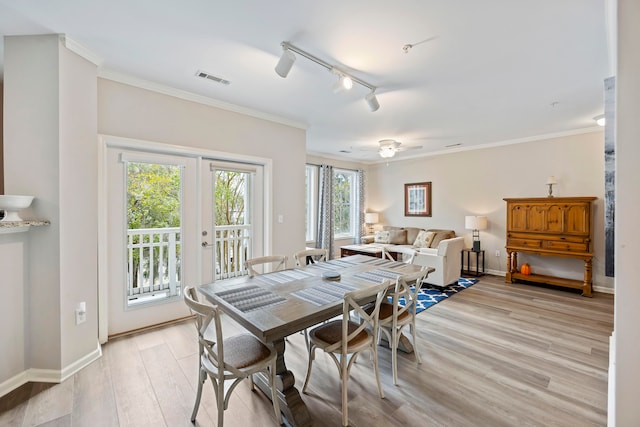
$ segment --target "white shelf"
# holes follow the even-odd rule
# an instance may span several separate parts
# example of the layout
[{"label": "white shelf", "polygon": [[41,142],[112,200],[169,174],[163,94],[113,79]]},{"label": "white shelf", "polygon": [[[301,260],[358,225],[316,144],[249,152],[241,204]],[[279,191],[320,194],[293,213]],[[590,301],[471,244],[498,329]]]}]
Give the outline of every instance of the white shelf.
[{"label": "white shelf", "polygon": [[24,232],[28,231],[32,227],[39,226],[43,226],[50,225],[50,221],[46,220],[26,220],[24,221],[10,221],[4,222],[0,221],[0,234],[7,234],[11,233]]}]

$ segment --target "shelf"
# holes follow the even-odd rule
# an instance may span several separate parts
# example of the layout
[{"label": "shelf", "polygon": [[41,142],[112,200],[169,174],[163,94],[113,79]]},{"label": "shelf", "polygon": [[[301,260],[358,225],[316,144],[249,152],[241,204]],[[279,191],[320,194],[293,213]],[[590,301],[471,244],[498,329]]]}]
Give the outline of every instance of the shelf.
[{"label": "shelf", "polygon": [[0,234],[7,234],[11,233],[24,232],[28,231],[31,227],[44,226],[50,225],[50,221],[46,220],[26,220],[22,221],[10,221],[4,222],[0,221]]},{"label": "shelf", "polygon": [[541,283],[560,286],[571,288],[585,290],[584,282],[580,280],[564,278],[554,276],[550,276],[537,274],[526,275],[519,273],[515,272],[511,274],[512,281],[517,280],[529,282]]}]

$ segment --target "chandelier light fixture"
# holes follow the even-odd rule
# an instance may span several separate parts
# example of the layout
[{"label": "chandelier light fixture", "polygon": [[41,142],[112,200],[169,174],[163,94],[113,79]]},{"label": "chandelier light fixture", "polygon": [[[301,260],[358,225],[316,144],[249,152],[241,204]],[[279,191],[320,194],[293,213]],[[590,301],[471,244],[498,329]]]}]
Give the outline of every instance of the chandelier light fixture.
[{"label": "chandelier light fixture", "polygon": [[275,68],[276,73],[283,78],[287,77],[295,62],[296,58],[295,53],[325,68],[333,73],[338,75],[339,81],[337,86],[341,89],[350,90],[355,82],[371,91],[364,98],[370,110],[374,112],[378,110],[380,106],[375,93],[376,87],[335,67],[315,56],[295,46],[288,42],[284,41],[281,44],[283,52]]}]

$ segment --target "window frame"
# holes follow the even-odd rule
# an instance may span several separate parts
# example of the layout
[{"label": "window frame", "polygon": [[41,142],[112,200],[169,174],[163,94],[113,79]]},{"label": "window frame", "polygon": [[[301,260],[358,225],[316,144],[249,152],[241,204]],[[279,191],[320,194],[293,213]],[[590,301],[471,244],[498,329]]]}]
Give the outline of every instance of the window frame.
[{"label": "window frame", "polygon": [[333,208],[335,213],[335,189],[336,175],[339,174],[349,175],[349,230],[346,232],[338,233],[335,227],[336,222],[334,217],[334,238],[337,239],[352,238],[356,237],[357,231],[358,205],[358,193],[359,189],[358,180],[358,173],[354,170],[334,168],[333,172],[334,176],[334,198],[333,202],[334,204]]}]

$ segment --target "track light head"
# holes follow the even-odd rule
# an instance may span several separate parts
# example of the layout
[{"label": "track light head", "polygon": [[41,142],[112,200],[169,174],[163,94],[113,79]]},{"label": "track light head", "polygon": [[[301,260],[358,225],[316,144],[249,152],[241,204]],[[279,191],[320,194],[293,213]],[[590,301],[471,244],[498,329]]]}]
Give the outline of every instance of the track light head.
[{"label": "track light head", "polygon": [[365,100],[368,106],[372,112],[374,112],[378,110],[380,106],[374,91],[373,91],[366,95]]},{"label": "track light head", "polygon": [[287,78],[288,74],[293,66],[296,59],[296,56],[289,49],[285,48],[275,68],[276,73],[283,78]]},{"label": "track light head", "polygon": [[344,89],[349,90],[353,87],[353,81],[350,77],[346,75],[342,75],[340,78],[340,84]]}]

